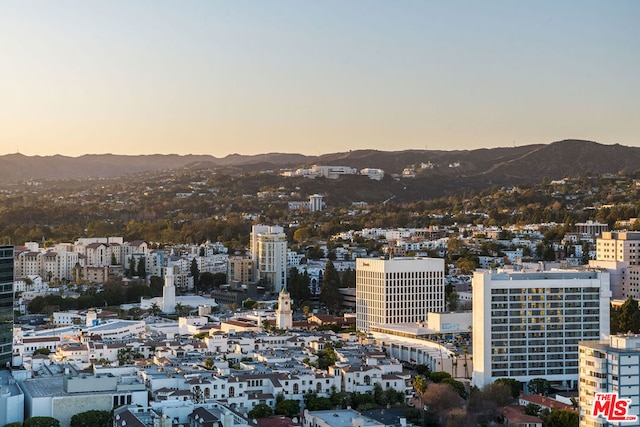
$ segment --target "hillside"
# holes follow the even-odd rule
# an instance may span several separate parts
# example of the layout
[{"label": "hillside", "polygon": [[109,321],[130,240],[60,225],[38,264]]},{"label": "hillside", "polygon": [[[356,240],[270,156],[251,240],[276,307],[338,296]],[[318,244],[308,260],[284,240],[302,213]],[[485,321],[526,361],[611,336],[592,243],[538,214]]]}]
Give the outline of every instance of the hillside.
[{"label": "hillside", "polygon": [[590,141],[566,140],[545,145],[539,144],[516,147],[452,151],[420,150],[391,151],[361,150],[312,156],[299,154],[271,153],[250,156],[234,154],[222,158],[206,155],[150,155],[128,156],[106,154],[75,157],[57,156],[26,156],[18,154],[0,156],[0,179],[7,182],[41,179],[65,179],[106,178],[130,175],[137,173],[186,168],[191,170],[204,169],[222,169],[231,174],[253,171],[306,167],[316,164],[349,166],[360,169],[366,167],[383,169],[388,175],[399,174],[407,167],[430,163],[432,168],[418,169],[419,176],[436,180],[444,179],[470,183],[500,183],[504,185],[511,183],[534,182],[544,178],[554,179],[566,176],[580,176],[588,174],[616,173],[622,170],[632,172],[640,169],[640,148],[617,145],[605,145]]}]

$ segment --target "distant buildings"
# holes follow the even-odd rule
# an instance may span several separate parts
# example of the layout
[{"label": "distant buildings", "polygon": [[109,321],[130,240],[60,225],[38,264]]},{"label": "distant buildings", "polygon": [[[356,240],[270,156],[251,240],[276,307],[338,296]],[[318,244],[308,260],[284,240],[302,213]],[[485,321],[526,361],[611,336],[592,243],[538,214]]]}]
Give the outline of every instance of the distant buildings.
[{"label": "distant buildings", "polygon": [[384,170],[375,168],[364,168],[359,171],[357,169],[346,166],[330,166],[314,165],[309,169],[300,168],[294,171],[289,170],[282,173],[282,176],[288,177],[301,176],[312,178],[323,177],[329,179],[336,179],[345,175],[363,175],[373,180],[382,180],[385,174]]},{"label": "distant buildings", "polygon": [[535,273],[478,271],[473,275],[473,384],[482,387],[498,378],[509,377],[525,383],[535,378],[542,378],[576,388],[578,379],[578,342],[585,340],[602,339],[609,334],[609,302],[610,294],[608,273],[571,271],[567,270]]},{"label": "distant buildings", "polygon": [[323,197],[318,194],[314,194],[309,197],[309,210],[312,212],[318,212],[322,211],[323,207]]},{"label": "distant buildings", "polygon": [[356,307],[357,317],[356,326],[358,330],[368,331],[373,326],[388,324],[412,323],[425,321],[429,312],[440,312],[445,310],[444,295],[444,260],[433,258],[406,258],[384,259],[358,258],[356,262]]}]

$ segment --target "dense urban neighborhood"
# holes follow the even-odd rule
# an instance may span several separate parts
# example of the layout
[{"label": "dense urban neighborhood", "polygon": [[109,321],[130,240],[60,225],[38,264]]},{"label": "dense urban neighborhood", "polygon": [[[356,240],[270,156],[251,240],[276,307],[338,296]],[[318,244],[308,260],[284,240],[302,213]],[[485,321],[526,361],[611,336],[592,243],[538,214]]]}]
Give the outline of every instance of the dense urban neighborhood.
[{"label": "dense urban neighborhood", "polygon": [[[0,190],[0,227],[4,239],[0,254],[1,305],[0,356],[3,362],[0,424],[14,426],[306,426],[614,426],[601,396],[614,396],[624,402],[630,419],[640,414],[640,309],[640,232],[638,195],[640,174],[624,172],[473,190],[463,188],[435,197],[420,197],[416,182],[441,165],[422,161],[390,174],[381,169],[318,165],[273,171],[223,173],[207,169],[152,172],[121,178],[5,183]],[[393,194],[404,186],[418,196]],[[462,167],[454,161],[445,168]]]}]

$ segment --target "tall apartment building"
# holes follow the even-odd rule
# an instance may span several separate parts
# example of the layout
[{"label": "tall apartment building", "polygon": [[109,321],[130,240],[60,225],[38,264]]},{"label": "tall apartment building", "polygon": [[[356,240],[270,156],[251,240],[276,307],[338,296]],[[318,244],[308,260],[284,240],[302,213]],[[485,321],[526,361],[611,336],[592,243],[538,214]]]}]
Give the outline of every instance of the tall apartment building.
[{"label": "tall apartment building", "polygon": [[228,283],[237,282],[244,284],[253,283],[254,281],[253,276],[252,259],[241,256],[230,256],[228,259]]},{"label": "tall apartment building", "polygon": [[412,323],[426,321],[429,312],[441,312],[445,310],[444,291],[444,259],[434,258],[401,258],[387,259],[357,258],[356,263],[356,326],[358,330],[368,331],[377,325]]},{"label": "tall apartment building", "polygon": [[591,268],[596,268],[603,269],[609,272],[611,277],[610,281],[613,299],[626,299],[630,296],[637,300],[640,299],[640,232],[636,231],[613,231],[602,233],[602,237],[598,238],[596,242],[596,260],[591,260],[589,264]]},{"label": "tall apartment building", "polygon": [[609,333],[610,290],[609,285],[609,273],[565,270],[533,273],[521,272],[501,272],[477,271],[473,277],[473,384],[482,387],[498,378],[509,377],[525,383],[532,379],[541,377],[553,382],[559,382],[571,387],[576,385],[578,378],[578,343],[585,340],[604,339]]},{"label": "tall apartment building", "polygon": [[3,368],[11,363],[12,357],[13,331],[13,293],[14,271],[14,250],[13,246],[0,246],[0,368]]},{"label": "tall apartment building", "polygon": [[257,280],[262,280],[267,284],[271,286],[273,291],[279,293],[282,289],[286,287],[287,267],[287,238],[282,227],[276,226],[253,225],[251,235],[251,252],[253,263],[254,272],[253,277]]},{"label": "tall apartment building", "polygon": [[[593,411],[594,403],[597,393],[616,393],[618,399],[630,399],[631,403],[628,408],[628,415],[640,417],[640,335],[617,335],[603,341],[584,341],[579,344],[579,404],[581,415],[580,427],[591,427],[620,426],[618,422],[608,422],[603,416],[593,417]],[[637,421],[632,424],[625,423],[621,425],[638,425]]]}]

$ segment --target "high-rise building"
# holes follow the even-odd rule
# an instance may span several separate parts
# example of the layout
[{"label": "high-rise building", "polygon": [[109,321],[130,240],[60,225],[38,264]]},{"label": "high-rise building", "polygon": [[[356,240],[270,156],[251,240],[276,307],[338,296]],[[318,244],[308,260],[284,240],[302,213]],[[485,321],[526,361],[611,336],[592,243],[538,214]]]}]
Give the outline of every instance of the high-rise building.
[{"label": "high-rise building", "polygon": [[254,272],[253,277],[257,280],[261,280],[266,284],[272,287],[272,291],[279,292],[286,286],[287,266],[287,238],[282,227],[274,226],[255,225],[252,227],[251,240],[251,252],[254,268]]},{"label": "high-rise building", "polygon": [[602,237],[598,238],[596,242],[596,259],[589,262],[590,267],[595,268],[603,269],[610,273],[611,278],[610,280],[613,299],[626,299],[630,296],[637,300],[640,299],[640,232],[636,231],[612,231],[602,233]]},{"label": "high-rise building", "polygon": [[473,293],[473,384],[482,387],[498,378],[509,377],[525,383],[535,378],[544,378],[552,382],[559,382],[574,388],[578,380],[578,342],[584,340],[605,339],[609,333],[610,290],[608,273],[585,271],[562,270],[536,273],[479,271],[474,274],[472,283]]},{"label": "high-rise building", "polygon": [[14,275],[14,246],[0,246],[0,368],[10,365],[12,358],[13,330],[13,297]]},{"label": "high-rise building", "polygon": [[356,263],[356,326],[359,330],[368,331],[373,327],[379,325],[411,323],[426,321],[428,312],[441,312],[445,310],[444,291],[444,259],[432,258],[416,258],[377,259],[369,258],[357,258]]},{"label": "high-rise building", "polygon": [[[609,422],[602,416],[593,416],[594,403],[597,398],[596,394],[612,393],[616,395],[617,400],[628,398],[631,402],[627,409],[627,415],[640,417],[640,335],[615,335],[608,340],[600,341],[584,341],[579,344],[579,404],[581,415],[580,427],[591,427],[620,426],[619,422]],[[637,421],[632,425],[639,425]]]}]

